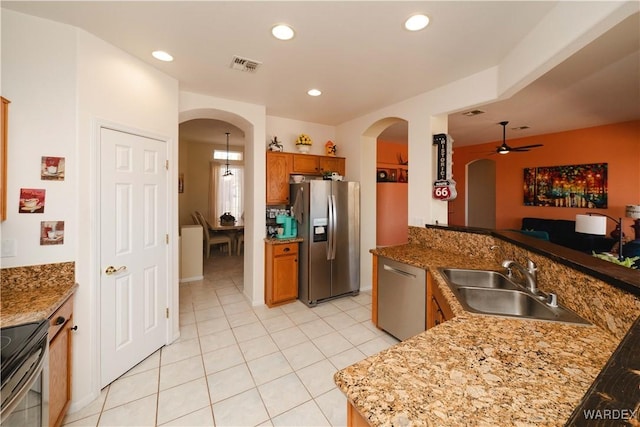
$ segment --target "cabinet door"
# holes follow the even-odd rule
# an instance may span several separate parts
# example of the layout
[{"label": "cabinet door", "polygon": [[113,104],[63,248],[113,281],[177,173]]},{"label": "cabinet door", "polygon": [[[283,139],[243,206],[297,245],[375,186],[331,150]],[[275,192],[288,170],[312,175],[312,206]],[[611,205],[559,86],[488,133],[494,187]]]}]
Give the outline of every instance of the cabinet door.
[{"label": "cabinet door", "polygon": [[276,303],[297,299],[298,283],[298,257],[297,253],[291,253],[293,254],[274,257],[274,277],[273,302]]},{"label": "cabinet door", "polygon": [[304,154],[293,154],[293,165],[292,169],[294,173],[307,174],[320,174],[319,156]]},{"label": "cabinet door", "polygon": [[59,332],[50,343],[49,352],[49,427],[55,427],[60,426],[71,398],[70,369],[71,321],[67,321]]},{"label": "cabinet door", "polygon": [[341,175],[345,175],[346,170],[345,165],[345,158],[336,157],[324,156],[320,158],[320,170],[322,173],[327,172],[336,172]]},{"label": "cabinet door", "polygon": [[289,203],[289,178],[291,163],[291,154],[278,152],[267,152],[266,163],[266,205],[285,204]]}]

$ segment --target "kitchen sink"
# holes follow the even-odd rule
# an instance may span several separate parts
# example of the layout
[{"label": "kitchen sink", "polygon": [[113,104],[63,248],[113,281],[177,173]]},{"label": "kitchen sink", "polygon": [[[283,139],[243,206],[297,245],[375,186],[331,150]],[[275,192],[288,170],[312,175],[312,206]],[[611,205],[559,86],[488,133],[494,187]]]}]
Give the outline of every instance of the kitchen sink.
[{"label": "kitchen sink", "polygon": [[517,285],[504,275],[495,271],[483,270],[461,269],[445,268],[440,270],[450,283],[459,286],[468,286],[484,288],[518,289],[518,285]]},{"label": "kitchen sink", "polygon": [[465,310],[474,313],[520,318],[589,325],[590,323],[569,309],[559,304],[553,305],[547,303],[545,296],[532,294],[522,286],[501,273],[494,271],[446,268],[438,269],[444,277],[449,287]]}]

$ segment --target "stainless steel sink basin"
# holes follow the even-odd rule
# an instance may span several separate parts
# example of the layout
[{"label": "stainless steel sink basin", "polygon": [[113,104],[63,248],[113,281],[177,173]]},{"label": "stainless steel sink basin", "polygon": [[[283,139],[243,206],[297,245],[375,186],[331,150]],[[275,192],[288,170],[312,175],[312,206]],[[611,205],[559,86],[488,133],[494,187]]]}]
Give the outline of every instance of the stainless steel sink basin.
[{"label": "stainless steel sink basin", "polygon": [[468,286],[486,288],[515,289],[519,287],[504,275],[495,271],[482,270],[462,269],[445,268],[440,270],[450,283],[459,286]]},{"label": "stainless steel sink basin", "polygon": [[523,291],[516,290],[496,289],[489,289],[465,287],[457,287],[456,295],[463,306],[466,310],[478,313],[491,314],[524,318],[554,321],[574,323],[590,324],[573,312],[561,306],[555,307],[551,307],[536,297]]},{"label": "stainless steel sink basin", "polygon": [[544,298],[530,293],[523,287],[497,271],[445,268],[438,269],[443,275],[449,287],[465,310],[474,313],[512,317],[589,325],[590,323],[572,311],[561,305],[553,306],[547,304]]}]

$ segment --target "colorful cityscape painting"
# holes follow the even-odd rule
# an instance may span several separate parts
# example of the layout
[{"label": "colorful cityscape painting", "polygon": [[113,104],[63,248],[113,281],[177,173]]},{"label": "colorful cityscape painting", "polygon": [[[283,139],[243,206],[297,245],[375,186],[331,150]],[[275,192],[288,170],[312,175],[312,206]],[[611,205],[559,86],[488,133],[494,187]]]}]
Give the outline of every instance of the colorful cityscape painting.
[{"label": "colorful cityscape painting", "polygon": [[606,209],[608,192],[607,185],[607,163],[527,168],[524,168],[524,206],[567,207],[598,209]]}]

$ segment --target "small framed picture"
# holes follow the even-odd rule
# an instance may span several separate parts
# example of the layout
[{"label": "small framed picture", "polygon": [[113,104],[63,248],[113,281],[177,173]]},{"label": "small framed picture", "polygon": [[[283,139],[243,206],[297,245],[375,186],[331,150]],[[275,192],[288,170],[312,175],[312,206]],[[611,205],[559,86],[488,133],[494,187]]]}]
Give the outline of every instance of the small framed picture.
[{"label": "small framed picture", "polygon": [[40,240],[40,245],[60,245],[64,243],[64,221],[41,221]]},{"label": "small framed picture", "polygon": [[41,180],[52,180],[63,181],[65,173],[65,157],[53,157],[43,156],[41,162]]},{"label": "small framed picture", "polygon": [[45,189],[24,189],[20,189],[19,213],[44,213],[45,203]]}]

